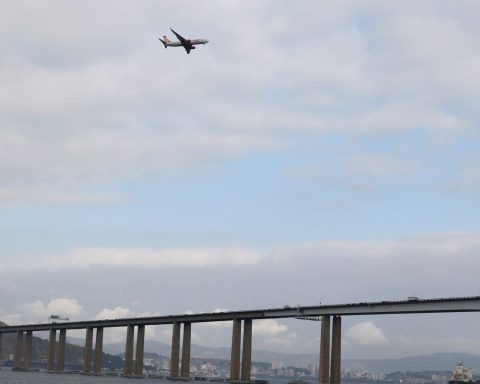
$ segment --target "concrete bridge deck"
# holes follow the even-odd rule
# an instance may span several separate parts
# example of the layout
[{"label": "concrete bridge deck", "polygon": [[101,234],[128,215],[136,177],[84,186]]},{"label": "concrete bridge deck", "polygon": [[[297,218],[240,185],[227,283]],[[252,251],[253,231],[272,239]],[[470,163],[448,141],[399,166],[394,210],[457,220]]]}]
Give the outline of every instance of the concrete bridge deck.
[{"label": "concrete bridge deck", "polygon": [[124,327],[130,325],[156,325],[191,322],[192,323],[226,321],[232,321],[236,319],[251,319],[251,320],[307,317],[336,316],[403,314],[438,313],[455,312],[480,312],[480,296],[467,297],[442,298],[430,299],[413,299],[397,301],[363,302],[359,303],[309,306],[287,306],[280,308],[206,313],[145,317],[68,322],[16,325],[0,327],[0,333],[13,333],[19,331],[47,331],[53,328],[58,329],[83,329],[89,327]]}]

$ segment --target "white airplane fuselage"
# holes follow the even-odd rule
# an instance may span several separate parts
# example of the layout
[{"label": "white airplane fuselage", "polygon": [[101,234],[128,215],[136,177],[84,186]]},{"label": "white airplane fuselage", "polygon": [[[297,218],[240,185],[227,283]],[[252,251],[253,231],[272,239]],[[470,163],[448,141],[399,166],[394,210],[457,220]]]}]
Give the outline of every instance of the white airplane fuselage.
[{"label": "white airplane fuselage", "polygon": [[[208,40],[206,39],[193,39],[189,41],[192,46],[197,45],[203,45],[208,43]],[[180,42],[168,41],[169,42],[164,42],[164,46],[165,45],[169,47],[181,47],[184,45]]]}]

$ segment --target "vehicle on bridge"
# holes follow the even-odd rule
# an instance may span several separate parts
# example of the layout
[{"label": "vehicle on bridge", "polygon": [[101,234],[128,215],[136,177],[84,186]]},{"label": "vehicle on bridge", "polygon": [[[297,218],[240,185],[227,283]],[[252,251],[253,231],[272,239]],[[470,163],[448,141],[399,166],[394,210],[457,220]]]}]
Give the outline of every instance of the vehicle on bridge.
[{"label": "vehicle on bridge", "polygon": [[63,317],[59,315],[49,315],[51,316],[47,319],[52,323],[56,323],[58,321],[69,321],[69,318],[67,317]]}]

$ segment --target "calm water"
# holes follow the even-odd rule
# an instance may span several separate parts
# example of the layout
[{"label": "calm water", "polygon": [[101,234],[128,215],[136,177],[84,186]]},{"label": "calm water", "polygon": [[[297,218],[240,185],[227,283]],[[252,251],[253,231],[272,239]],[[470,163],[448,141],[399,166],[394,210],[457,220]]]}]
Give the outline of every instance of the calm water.
[{"label": "calm water", "polygon": [[[152,378],[148,379],[140,379],[108,376],[89,376],[77,374],[51,374],[40,372],[24,372],[20,371],[0,370],[0,384],[6,383],[11,384],[24,384],[28,383],[43,384],[112,384],[123,383],[121,384],[133,383],[147,383],[170,384],[181,383],[183,382],[165,380]],[[273,384],[285,384],[289,381],[286,379],[281,379],[275,378],[268,381]],[[191,381],[190,383],[207,384],[213,384],[208,382],[195,382]]]},{"label": "calm water", "polygon": [[[4,370],[0,370],[0,383],[17,384],[35,383],[36,384],[62,384],[66,383],[81,384],[91,384],[95,383],[100,384],[114,384],[121,383],[125,384],[135,379],[128,379],[121,377],[99,376],[89,376],[77,374],[51,374],[40,372],[27,372]],[[159,383],[166,383],[166,381],[149,379],[143,380],[135,380],[135,382],[148,383],[156,382]]]}]

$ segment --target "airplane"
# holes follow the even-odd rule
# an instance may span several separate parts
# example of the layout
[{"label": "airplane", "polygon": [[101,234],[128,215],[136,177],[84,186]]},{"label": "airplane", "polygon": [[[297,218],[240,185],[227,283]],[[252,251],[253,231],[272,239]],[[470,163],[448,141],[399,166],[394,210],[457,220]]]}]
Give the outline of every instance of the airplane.
[{"label": "airplane", "polygon": [[203,44],[201,45],[203,45],[209,42],[207,39],[186,39],[184,38],[176,32],[170,27],[170,29],[175,35],[179,41],[177,42],[172,42],[172,41],[168,39],[168,37],[164,35],[163,38],[164,39],[160,38],[159,39],[163,44],[166,49],[168,46],[173,47],[178,47],[183,46],[187,53],[188,54],[189,54],[191,50],[196,48],[195,45]]}]

